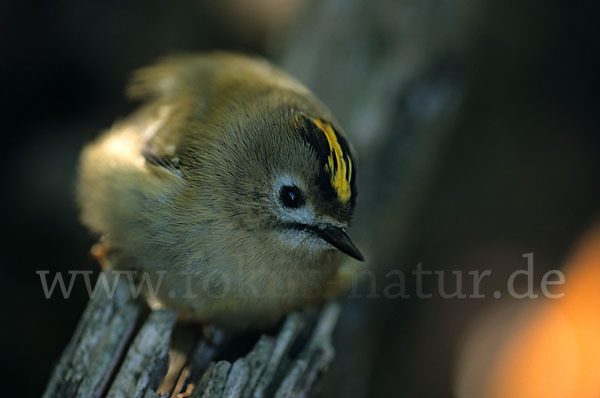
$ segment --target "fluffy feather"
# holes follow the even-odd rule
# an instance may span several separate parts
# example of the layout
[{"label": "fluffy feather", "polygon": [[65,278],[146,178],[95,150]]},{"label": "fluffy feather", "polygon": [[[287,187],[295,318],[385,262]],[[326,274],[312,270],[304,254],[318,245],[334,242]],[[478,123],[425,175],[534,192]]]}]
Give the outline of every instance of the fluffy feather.
[{"label": "fluffy feather", "polygon": [[[355,190],[351,201],[340,202],[324,187],[331,179],[322,177],[327,172],[318,146],[323,139],[306,139],[307,134],[320,134],[311,120],[321,120],[333,126],[349,157],[351,150],[329,112],[305,87],[265,61],[232,54],[217,54],[171,58],[137,72],[129,89],[130,96],[145,103],[139,111],[104,134],[82,151],[77,193],[83,222],[93,231],[104,235],[110,247],[110,261],[116,269],[141,269],[156,283],[159,271],[166,271],[156,298],[149,298],[152,304],[178,309],[181,318],[215,322],[236,327],[268,325],[288,311],[320,301],[326,295],[328,284],[334,283],[343,256],[333,247],[309,231],[291,228],[293,223],[304,222],[347,227],[354,208]],[[288,180],[299,187],[308,199],[301,212],[283,208],[278,200],[279,185]]]}]

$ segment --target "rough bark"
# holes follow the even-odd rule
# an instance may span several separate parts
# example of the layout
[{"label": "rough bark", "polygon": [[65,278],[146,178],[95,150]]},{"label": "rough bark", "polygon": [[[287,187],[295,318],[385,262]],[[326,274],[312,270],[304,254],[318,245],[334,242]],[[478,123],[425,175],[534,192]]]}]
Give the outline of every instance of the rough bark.
[{"label": "rough bark", "polygon": [[[339,304],[329,304],[320,311],[312,310],[289,314],[275,335],[261,335],[249,352],[231,361],[220,359],[233,339],[218,329],[209,341],[202,337],[195,340],[186,354],[185,366],[177,371],[175,378],[178,382],[169,392],[160,394],[157,391],[168,371],[168,354],[176,324],[177,313],[169,310],[147,311],[142,302],[132,300],[127,282],[118,279],[115,291],[110,298],[102,288],[90,301],[71,340],[58,363],[44,393],[44,397],[158,397],[175,397],[186,390],[191,391],[192,397],[298,397],[307,396],[315,387],[319,374],[325,370],[334,357],[331,336],[339,315]],[[110,287],[113,279],[106,274]]]}]

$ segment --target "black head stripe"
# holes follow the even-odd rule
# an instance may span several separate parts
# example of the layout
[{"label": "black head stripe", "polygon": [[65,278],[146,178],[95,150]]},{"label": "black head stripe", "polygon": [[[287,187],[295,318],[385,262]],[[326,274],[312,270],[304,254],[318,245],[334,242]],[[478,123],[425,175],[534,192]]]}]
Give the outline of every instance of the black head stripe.
[{"label": "black head stripe", "polygon": [[300,126],[301,132],[301,136],[317,155],[318,159],[322,166],[317,177],[317,183],[326,198],[331,199],[337,199],[340,203],[345,203],[349,202],[353,204],[356,196],[355,183],[355,170],[353,170],[354,164],[348,144],[344,137],[334,128],[332,124],[320,119],[312,119],[304,117]]}]

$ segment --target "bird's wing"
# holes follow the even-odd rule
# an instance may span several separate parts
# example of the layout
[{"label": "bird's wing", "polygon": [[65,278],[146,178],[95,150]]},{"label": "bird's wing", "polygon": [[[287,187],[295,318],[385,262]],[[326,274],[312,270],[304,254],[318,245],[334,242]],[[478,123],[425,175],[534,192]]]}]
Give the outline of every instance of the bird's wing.
[{"label": "bird's wing", "polygon": [[255,93],[270,87],[276,87],[303,93],[308,93],[305,88],[275,67],[263,60],[235,54],[217,52],[203,55],[183,55],[164,59],[158,64],[136,71],[128,90],[129,96],[135,99],[145,101],[147,105],[142,109],[140,121],[147,124],[140,129],[144,135],[143,155],[150,164],[178,169],[185,162],[190,150],[195,150],[206,147],[206,143],[216,137],[220,130],[220,119],[235,112],[232,107],[239,102],[239,97],[250,97]]},{"label": "bird's wing", "polygon": [[179,56],[163,59],[159,64],[137,70],[128,88],[128,94],[131,98],[145,102],[145,105],[130,121],[142,135],[141,154],[148,164],[177,172],[181,172],[181,153],[185,145],[185,139],[191,128],[190,121],[197,119],[199,111],[199,102],[208,100],[211,77],[211,69],[201,57],[195,56]]}]

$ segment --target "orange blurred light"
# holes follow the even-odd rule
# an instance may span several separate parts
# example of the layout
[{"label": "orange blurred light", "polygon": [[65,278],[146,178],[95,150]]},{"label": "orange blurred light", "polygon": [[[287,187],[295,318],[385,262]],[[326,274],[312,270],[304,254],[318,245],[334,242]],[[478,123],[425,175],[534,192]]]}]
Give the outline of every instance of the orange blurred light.
[{"label": "orange blurred light", "polygon": [[456,393],[462,397],[561,397],[600,397],[600,224],[585,235],[568,261],[565,270],[565,283],[562,287],[563,297],[559,299],[547,299],[540,301],[510,303],[520,307],[516,310],[498,309],[491,315],[475,324],[463,348],[456,379]]}]

